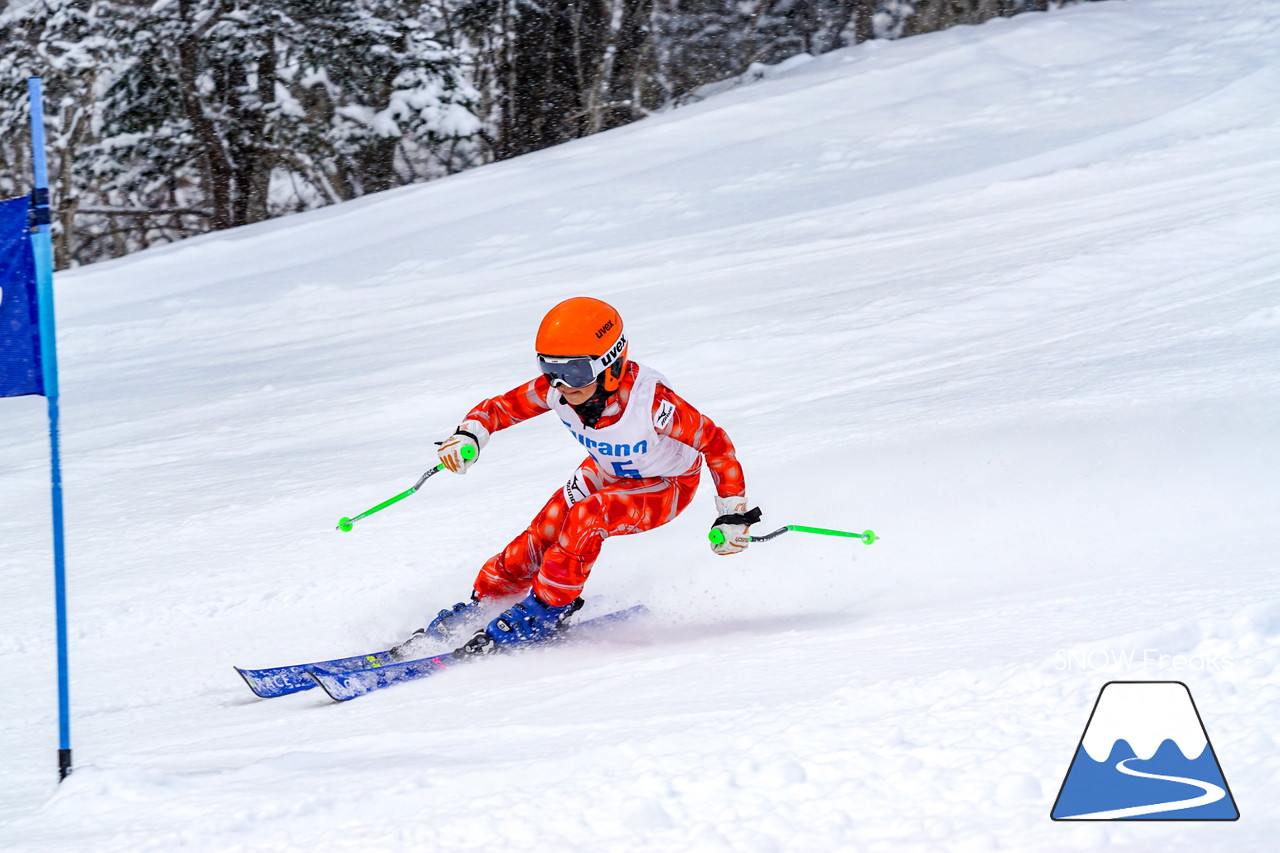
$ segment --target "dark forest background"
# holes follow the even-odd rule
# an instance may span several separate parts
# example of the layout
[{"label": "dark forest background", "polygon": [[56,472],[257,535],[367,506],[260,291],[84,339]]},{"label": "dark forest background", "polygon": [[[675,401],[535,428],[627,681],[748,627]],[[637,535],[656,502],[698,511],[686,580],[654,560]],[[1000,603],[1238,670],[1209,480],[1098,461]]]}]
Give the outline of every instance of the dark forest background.
[{"label": "dark forest background", "polygon": [[610,129],[698,99],[706,85],[742,77],[798,54],[817,55],[872,39],[894,39],[1065,4],[1044,0],[412,0],[0,0],[0,198],[28,193],[30,169],[26,78],[44,78],[57,267],[88,263],[213,230],[242,225],[460,171]]}]

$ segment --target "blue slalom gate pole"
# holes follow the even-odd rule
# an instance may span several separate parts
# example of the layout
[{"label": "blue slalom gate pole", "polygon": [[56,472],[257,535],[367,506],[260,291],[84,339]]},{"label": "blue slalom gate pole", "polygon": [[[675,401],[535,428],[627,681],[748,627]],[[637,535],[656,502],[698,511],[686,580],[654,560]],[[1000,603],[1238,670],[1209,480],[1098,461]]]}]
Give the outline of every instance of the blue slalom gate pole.
[{"label": "blue slalom gate pole", "polygon": [[36,229],[31,238],[35,261],[44,395],[47,399],[51,455],[51,482],[59,704],[59,743],[58,756],[59,782],[72,771],[68,660],[64,529],[59,422],[59,392],[56,350],[56,336],[52,281],[53,269],[50,199],[48,185],[41,78],[30,78],[28,82],[34,171],[33,210]]}]

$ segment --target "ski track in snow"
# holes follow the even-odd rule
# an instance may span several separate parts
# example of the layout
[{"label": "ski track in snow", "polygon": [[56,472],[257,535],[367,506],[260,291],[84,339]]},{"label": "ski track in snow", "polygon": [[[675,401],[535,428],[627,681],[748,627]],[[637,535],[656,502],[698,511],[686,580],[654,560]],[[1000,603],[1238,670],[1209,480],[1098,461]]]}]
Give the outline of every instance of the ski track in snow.
[{"label": "ski track in snow", "polygon": [[[696,103],[611,132],[439,181],[139,254],[58,276],[76,773],[58,787],[44,401],[0,400],[0,578],[4,716],[0,720],[0,849],[7,851],[484,850],[516,843],[535,850],[662,851],[1271,850],[1280,825],[1272,793],[1280,783],[1280,551],[1272,527],[1280,506],[1280,6],[1260,0],[1141,0],[1076,6],[796,61]],[[336,705],[317,692],[259,701],[233,671],[384,649],[466,594],[477,567],[521,528],[581,457],[549,417],[498,434],[466,478],[434,477],[417,495],[339,535],[333,523],[408,488],[433,461],[432,446],[474,403],[532,376],[531,340],[543,310],[577,294],[600,295],[623,311],[634,357],[652,364],[732,435],[767,529],[790,523],[878,531],[875,546],[793,534],[722,561],[704,545],[712,510],[709,478],[685,515],[653,533],[610,541],[588,587],[588,614],[644,601],[655,617],[592,645],[530,651]],[[1134,677],[1187,682],[1243,816],[1239,822],[1057,824],[1048,813],[1101,685]]]}]

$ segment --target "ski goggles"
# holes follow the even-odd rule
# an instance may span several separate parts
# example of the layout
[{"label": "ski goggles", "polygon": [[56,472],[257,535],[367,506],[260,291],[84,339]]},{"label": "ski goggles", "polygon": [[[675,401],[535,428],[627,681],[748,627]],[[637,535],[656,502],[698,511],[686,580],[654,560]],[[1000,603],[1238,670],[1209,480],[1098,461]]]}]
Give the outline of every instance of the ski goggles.
[{"label": "ski goggles", "polygon": [[540,371],[547,376],[553,386],[565,386],[573,388],[583,388],[591,385],[600,374],[618,359],[626,347],[626,338],[620,335],[619,339],[609,351],[600,357],[582,356],[557,357],[539,354],[537,358]]}]

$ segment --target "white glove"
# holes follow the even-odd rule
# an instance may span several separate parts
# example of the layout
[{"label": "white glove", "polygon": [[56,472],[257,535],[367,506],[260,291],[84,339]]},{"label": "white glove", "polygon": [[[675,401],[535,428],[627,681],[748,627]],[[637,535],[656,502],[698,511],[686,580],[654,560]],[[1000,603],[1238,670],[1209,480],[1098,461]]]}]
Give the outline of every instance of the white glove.
[{"label": "white glove", "polygon": [[482,424],[473,420],[464,420],[453,434],[438,445],[438,457],[441,464],[454,473],[465,474],[470,465],[474,463],[480,451],[488,442],[489,432]]},{"label": "white glove", "polygon": [[718,496],[715,498],[718,516],[709,536],[713,552],[720,556],[740,553],[746,549],[750,541],[748,533],[749,526],[760,518],[760,510],[756,508],[748,512],[746,496],[724,498]]}]

